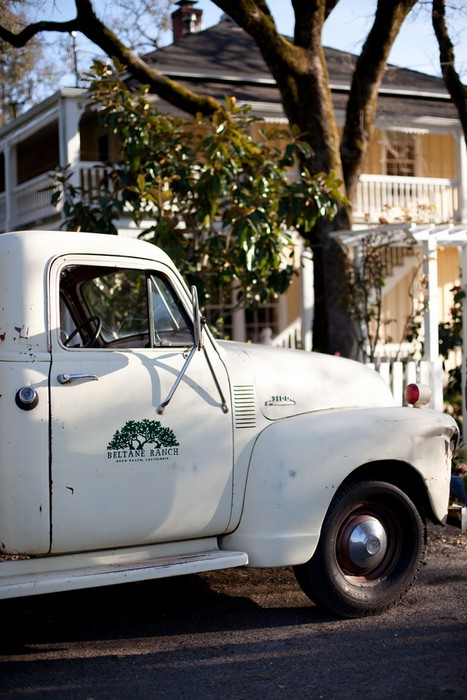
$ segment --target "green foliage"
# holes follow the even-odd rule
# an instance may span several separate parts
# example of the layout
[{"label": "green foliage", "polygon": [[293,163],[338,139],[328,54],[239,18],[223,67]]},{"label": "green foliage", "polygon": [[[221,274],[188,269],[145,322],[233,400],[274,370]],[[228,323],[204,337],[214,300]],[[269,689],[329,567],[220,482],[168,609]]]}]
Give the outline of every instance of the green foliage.
[{"label": "green foliage", "polygon": [[382,322],[382,301],[387,271],[386,258],[385,254],[390,244],[387,240],[382,241],[378,235],[371,233],[361,239],[353,262],[349,260],[345,291],[347,307],[353,322],[353,327],[359,350],[362,356],[373,363],[375,350],[380,338],[380,334]]},{"label": "green foliage", "polygon": [[80,187],[76,187],[71,183],[72,173],[66,168],[57,167],[53,175],[56,185],[52,187],[51,203],[55,206],[63,197],[63,211],[65,222],[65,227],[69,230],[84,231],[117,235],[118,231],[114,223],[121,216],[123,209],[123,203],[121,198],[116,195],[121,184],[116,181],[116,174],[105,171],[101,177],[97,190],[84,190]]},{"label": "green foliage", "polygon": [[463,301],[466,295],[460,286],[454,286],[451,290],[453,297],[453,303],[450,309],[450,320],[439,325],[439,347],[440,353],[446,360],[451,351],[462,347],[462,311]]},{"label": "green foliage", "polygon": [[[463,301],[466,295],[464,290],[459,286],[455,286],[450,290],[453,294],[453,303],[450,309],[450,317],[449,321],[439,324],[439,346],[440,354],[446,361],[452,352],[462,347],[463,342],[462,335],[462,311]],[[455,418],[460,426],[462,423],[462,373],[461,366],[456,366],[448,371],[448,380],[444,392],[444,398],[447,411]]]},{"label": "green foliage", "polygon": [[91,95],[103,125],[117,136],[121,154],[119,162],[107,165],[106,173],[92,192],[71,186],[67,171],[56,174],[64,189],[64,209],[67,229],[116,233],[119,218],[130,215],[136,224],[145,228],[142,236],[163,248],[175,261],[188,281],[198,287],[202,301],[229,294],[234,282],[238,292],[238,302],[250,307],[257,306],[269,296],[284,293],[294,275],[292,229],[311,230],[319,217],[335,215],[340,182],[320,174],[314,177],[304,168],[296,181],[289,181],[288,173],[306,152],[307,146],[287,130],[264,131],[259,121],[250,116],[247,108],[237,108],[233,99],[226,98],[226,106],[211,116],[179,117],[158,112],[146,88],[128,90],[121,75],[96,62],[91,87]]}]

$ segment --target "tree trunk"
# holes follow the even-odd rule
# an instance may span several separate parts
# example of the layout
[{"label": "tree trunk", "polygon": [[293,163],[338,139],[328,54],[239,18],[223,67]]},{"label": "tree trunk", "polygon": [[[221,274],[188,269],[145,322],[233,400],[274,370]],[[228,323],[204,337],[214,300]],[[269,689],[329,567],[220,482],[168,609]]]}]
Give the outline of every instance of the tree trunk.
[{"label": "tree trunk", "polygon": [[340,244],[332,234],[338,230],[344,228],[344,221],[349,222],[348,213],[345,208],[341,208],[337,216],[338,221],[330,222],[326,219],[321,219],[315,228],[312,241],[315,297],[315,309],[313,325],[313,346],[316,351],[356,358],[357,349],[356,336],[354,332],[352,320],[349,313],[346,296],[347,256]]},{"label": "tree trunk", "polygon": [[369,144],[372,136],[377,107],[378,93],[386,68],[389,53],[405,19],[418,0],[378,0],[374,22],[355,65],[346,113],[346,118],[341,147],[341,156],[347,197],[350,201],[354,201],[357,184],[366,160]]},{"label": "tree trunk", "polygon": [[438,42],[440,55],[440,63],[443,77],[447,88],[451,96],[452,101],[456,105],[464,134],[464,138],[467,145],[467,88],[463,84],[455,68],[454,52],[454,48],[450,39],[445,19],[445,0],[433,0],[432,13],[432,22]]}]

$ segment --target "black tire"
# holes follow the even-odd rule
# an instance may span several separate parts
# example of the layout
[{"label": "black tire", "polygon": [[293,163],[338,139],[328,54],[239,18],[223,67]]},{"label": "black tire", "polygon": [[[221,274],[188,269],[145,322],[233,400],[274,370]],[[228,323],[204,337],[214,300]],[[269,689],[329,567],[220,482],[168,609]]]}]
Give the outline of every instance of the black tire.
[{"label": "black tire", "polygon": [[392,484],[376,481],[361,481],[351,483],[341,489],[334,497],[324,521],[318,545],[314,555],[307,563],[294,567],[294,572],[300,586],[307,596],[318,605],[341,617],[352,618],[379,614],[387,610],[398,602],[414,582],[422,566],[426,549],[426,528],[414,504],[404,492]]}]

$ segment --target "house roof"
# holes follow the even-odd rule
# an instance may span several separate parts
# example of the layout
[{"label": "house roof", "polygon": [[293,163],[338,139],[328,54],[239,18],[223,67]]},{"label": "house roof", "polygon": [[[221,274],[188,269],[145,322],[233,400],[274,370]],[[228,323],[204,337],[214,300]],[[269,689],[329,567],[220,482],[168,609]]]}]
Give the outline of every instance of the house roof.
[{"label": "house roof", "polygon": [[[168,76],[195,90],[222,100],[225,95],[235,95],[239,101],[277,105],[281,104],[279,90],[253,38],[230,19],[225,18],[215,25],[203,31],[186,35],[173,44],[157,50],[146,57],[156,68]],[[378,116],[394,117],[402,113],[406,119],[427,117],[458,120],[458,114],[451,101],[442,79],[415,71],[388,65],[380,91]],[[357,56],[331,48],[325,50],[332,93],[336,109],[344,111]]]}]

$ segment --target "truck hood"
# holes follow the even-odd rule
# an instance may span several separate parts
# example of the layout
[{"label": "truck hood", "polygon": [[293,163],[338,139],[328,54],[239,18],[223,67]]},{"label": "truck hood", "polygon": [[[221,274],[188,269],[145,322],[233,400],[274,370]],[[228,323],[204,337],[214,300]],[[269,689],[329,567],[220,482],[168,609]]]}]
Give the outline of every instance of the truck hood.
[{"label": "truck hood", "polygon": [[323,354],[229,341],[223,341],[219,343],[226,354],[225,359],[227,366],[242,354],[245,362],[245,354],[249,359],[259,408],[266,418],[274,420],[311,411],[345,408],[389,407],[395,405],[392,394],[387,384],[376,371],[357,362],[343,358]]}]

